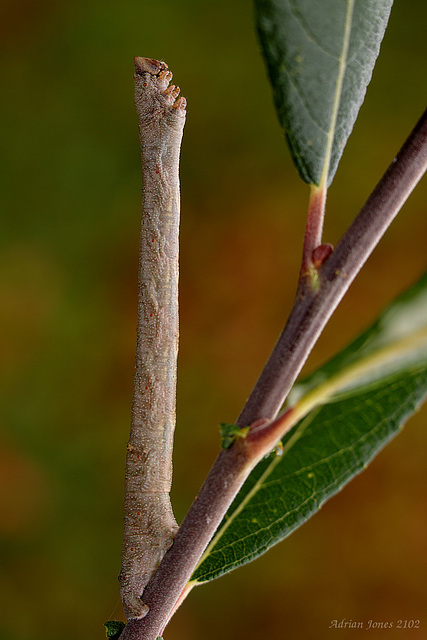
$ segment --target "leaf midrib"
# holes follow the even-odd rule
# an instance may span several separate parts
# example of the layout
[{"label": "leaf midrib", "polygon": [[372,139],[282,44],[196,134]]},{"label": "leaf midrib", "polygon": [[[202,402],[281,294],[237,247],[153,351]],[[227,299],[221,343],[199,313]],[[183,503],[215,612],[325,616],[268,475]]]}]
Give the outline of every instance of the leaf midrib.
[{"label": "leaf midrib", "polygon": [[347,64],[351,31],[353,19],[355,0],[347,0],[347,8],[346,12],[344,33],[341,53],[339,57],[339,70],[336,83],[336,88],[332,110],[329,130],[327,134],[327,143],[325,152],[324,163],[319,186],[326,186],[328,179],[337,120]]}]

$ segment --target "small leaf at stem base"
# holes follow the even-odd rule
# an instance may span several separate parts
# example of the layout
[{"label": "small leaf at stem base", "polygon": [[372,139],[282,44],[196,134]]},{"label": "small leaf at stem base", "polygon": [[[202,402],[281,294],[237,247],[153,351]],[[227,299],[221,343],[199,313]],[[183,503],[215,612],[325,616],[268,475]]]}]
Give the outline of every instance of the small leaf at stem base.
[{"label": "small leaf at stem base", "polygon": [[106,637],[112,640],[118,640],[122,633],[125,627],[125,623],[121,621],[108,621],[104,624],[106,631]]},{"label": "small leaf at stem base", "polygon": [[250,427],[246,427],[242,428],[234,424],[220,423],[221,448],[225,449],[229,448],[237,438],[245,438],[248,432]]}]

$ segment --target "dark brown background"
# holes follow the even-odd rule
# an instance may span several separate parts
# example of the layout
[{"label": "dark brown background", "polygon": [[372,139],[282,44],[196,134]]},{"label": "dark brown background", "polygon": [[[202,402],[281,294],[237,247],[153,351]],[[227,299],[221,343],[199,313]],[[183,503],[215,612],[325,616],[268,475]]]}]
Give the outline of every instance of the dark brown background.
[{"label": "dark brown background", "polygon": [[[121,616],[116,578],[120,563],[123,469],[130,410],[136,314],[136,273],[140,203],[140,174],[136,116],[133,109],[132,58],[137,55],[166,59],[189,102],[182,154],[181,341],[179,364],[178,413],[173,498],[178,519],[182,518],[218,450],[218,423],[235,419],[280,330],[292,301],[298,270],[308,190],[298,179],[280,132],[253,27],[251,8],[244,0],[135,2],[131,1],[23,2],[8,0],[0,9],[1,216],[0,289],[1,310],[0,501],[2,640],[102,639],[104,620]],[[360,638],[368,632],[328,629],[332,620],[395,622],[420,618],[421,631],[370,631],[375,640],[426,637],[426,414],[424,409],[370,467],[298,532],[254,563],[193,592],[165,633],[168,640]],[[396,2],[373,82],[329,195],[325,240],[335,243],[363,202],[423,110],[426,96],[425,2]],[[309,361],[308,370],[323,362],[363,329],[390,299],[420,276],[426,265],[426,182],[411,198],[343,302]]]}]

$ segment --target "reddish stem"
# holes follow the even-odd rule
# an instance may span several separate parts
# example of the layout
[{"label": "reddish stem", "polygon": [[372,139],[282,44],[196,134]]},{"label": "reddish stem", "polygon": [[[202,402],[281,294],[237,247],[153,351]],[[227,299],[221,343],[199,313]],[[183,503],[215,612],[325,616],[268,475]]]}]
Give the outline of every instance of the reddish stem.
[{"label": "reddish stem", "polygon": [[306,279],[311,273],[313,269],[313,262],[312,258],[314,250],[321,244],[322,238],[324,215],[326,201],[327,189],[325,184],[318,186],[312,184],[311,188],[304,239],[302,260],[300,274],[300,282]]}]

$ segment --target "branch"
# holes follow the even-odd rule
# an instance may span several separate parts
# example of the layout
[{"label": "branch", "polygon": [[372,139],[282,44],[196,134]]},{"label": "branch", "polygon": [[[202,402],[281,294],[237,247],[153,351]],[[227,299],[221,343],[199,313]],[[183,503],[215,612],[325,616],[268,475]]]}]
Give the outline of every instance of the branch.
[{"label": "branch", "polygon": [[301,282],[289,319],[239,417],[238,424],[247,425],[259,418],[272,418],[277,414],[322,330],[354,279],[426,170],[427,166],[427,114],[426,110],[396,157],[335,249],[319,269],[319,287],[317,291],[307,291]]},{"label": "branch", "polygon": [[[288,321],[238,420],[239,425],[246,426],[261,418],[274,420],[318,337],[353,280],[427,168],[427,115],[426,111],[358,215],[333,252],[319,268],[319,289],[305,287],[301,279],[295,302]],[[221,451],[198,495],[189,510],[170,549],[144,592],[144,600],[151,608],[144,619],[129,621],[120,640],[154,640],[163,630],[199,559],[245,479],[260,458],[260,448],[256,453],[245,445],[245,440],[239,438],[231,448]],[[269,445],[269,426],[262,430]]]}]

